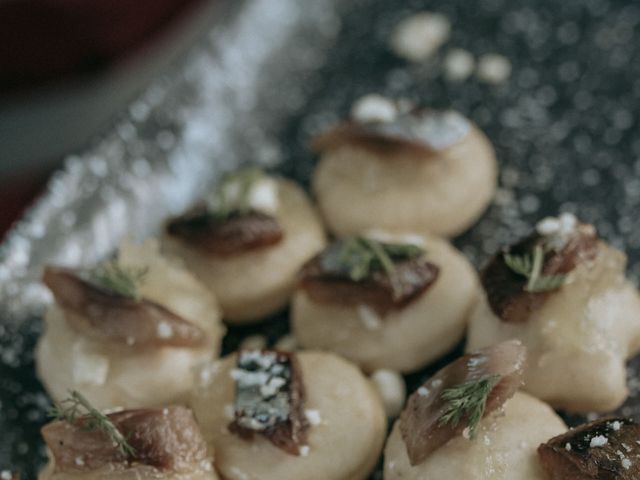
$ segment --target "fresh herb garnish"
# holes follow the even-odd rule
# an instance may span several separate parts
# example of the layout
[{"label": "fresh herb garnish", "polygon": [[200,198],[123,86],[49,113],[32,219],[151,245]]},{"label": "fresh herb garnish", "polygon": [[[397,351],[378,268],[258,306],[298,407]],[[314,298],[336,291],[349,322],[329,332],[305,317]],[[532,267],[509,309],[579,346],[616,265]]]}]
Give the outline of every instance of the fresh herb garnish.
[{"label": "fresh herb garnish", "polygon": [[136,300],[140,300],[140,295],[139,288],[143,282],[148,272],[148,268],[142,268],[126,267],[119,265],[117,261],[109,261],[100,265],[93,270],[90,275],[93,282],[106,289]]},{"label": "fresh herb garnish", "polygon": [[220,221],[225,220],[230,215],[235,212],[242,214],[248,213],[251,209],[251,203],[250,201],[251,191],[257,181],[264,176],[264,172],[258,167],[253,166],[240,169],[226,174],[217,188],[210,202],[210,213]]},{"label": "fresh herb garnish", "polygon": [[344,273],[354,282],[362,281],[367,278],[375,271],[384,271],[388,276],[395,294],[401,294],[396,273],[395,262],[412,259],[425,254],[425,250],[413,244],[394,244],[382,242],[369,238],[358,236],[337,242],[322,258],[322,264],[324,269],[329,272]]},{"label": "fresh herb garnish", "polygon": [[565,274],[544,275],[542,272],[545,254],[542,246],[538,245],[533,248],[533,254],[528,253],[521,255],[516,255],[505,253],[503,256],[505,264],[514,272],[527,278],[527,283],[524,288],[525,291],[533,293],[545,292],[557,289],[562,286],[566,278]]},{"label": "fresh herb garnish", "polygon": [[99,431],[105,434],[113,443],[121,453],[129,457],[135,455],[135,449],[130,445],[125,437],[107,416],[91,405],[88,400],[77,391],[71,390],[69,398],[58,403],[49,413],[50,417],[61,421],[65,421],[78,427],[85,431]]},{"label": "fresh herb garnish", "polygon": [[450,424],[455,429],[463,418],[466,418],[470,438],[474,438],[476,434],[478,425],[484,414],[488,396],[500,379],[500,375],[488,375],[477,379],[466,382],[444,390],[440,397],[447,402],[446,410],[439,420],[440,425]]}]

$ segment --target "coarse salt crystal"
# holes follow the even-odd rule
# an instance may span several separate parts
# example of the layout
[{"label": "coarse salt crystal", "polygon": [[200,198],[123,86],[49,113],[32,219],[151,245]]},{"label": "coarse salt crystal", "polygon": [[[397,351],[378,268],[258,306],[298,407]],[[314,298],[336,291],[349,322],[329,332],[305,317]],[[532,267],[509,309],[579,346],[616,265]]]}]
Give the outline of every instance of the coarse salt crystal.
[{"label": "coarse salt crystal", "polygon": [[615,421],[613,422],[612,422],[611,426],[614,431],[616,431],[620,430],[621,426],[621,423],[619,421]]},{"label": "coarse salt crystal", "polygon": [[160,322],[157,327],[157,334],[159,338],[169,338],[173,335],[173,331],[172,327],[169,323],[165,322]]},{"label": "coarse salt crystal", "polygon": [[501,55],[493,53],[482,55],[478,60],[477,75],[480,80],[486,83],[497,85],[505,82],[510,76],[512,67],[510,61],[505,57]]},{"label": "coarse salt crystal", "polygon": [[591,448],[602,447],[608,444],[608,438],[603,435],[597,435],[592,438],[590,442],[590,446]]},{"label": "coarse salt crystal", "polygon": [[395,102],[381,95],[375,94],[370,94],[362,97],[353,104],[351,111],[352,118],[358,122],[366,123],[373,122],[382,122],[386,123],[394,121],[396,119],[398,112]]},{"label": "coarse salt crystal", "polygon": [[565,450],[570,451],[571,451],[572,448],[570,443],[567,442],[565,445]]},{"label": "coarse salt crystal", "polygon": [[472,74],[475,67],[475,60],[472,54],[465,50],[457,48],[449,51],[445,57],[443,65],[445,77],[451,81],[462,81],[468,78]]},{"label": "coarse salt crystal", "polygon": [[399,56],[413,62],[421,62],[432,56],[449,38],[451,29],[451,25],[447,17],[441,14],[426,12],[421,12],[405,19],[399,23],[394,32],[391,41],[391,45],[394,52]]},{"label": "coarse salt crystal", "polygon": [[423,387],[418,388],[417,392],[419,396],[428,396],[430,392],[426,387],[422,386]]},{"label": "coarse salt crystal", "polygon": [[322,422],[321,416],[319,411],[315,409],[307,409],[309,410],[305,410],[305,416],[311,425],[314,426],[320,425]]}]

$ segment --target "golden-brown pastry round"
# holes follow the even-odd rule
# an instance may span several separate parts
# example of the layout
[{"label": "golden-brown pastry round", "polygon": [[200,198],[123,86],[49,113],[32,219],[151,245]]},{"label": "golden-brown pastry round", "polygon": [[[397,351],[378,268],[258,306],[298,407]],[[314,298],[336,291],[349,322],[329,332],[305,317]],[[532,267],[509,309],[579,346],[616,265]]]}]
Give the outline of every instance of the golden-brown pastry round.
[{"label": "golden-brown pastry round", "polygon": [[621,405],[628,395],[626,383],[626,361],[640,351],[640,297],[634,285],[625,278],[626,255],[601,240],[595,242],[595,258],[581,260],[570,273],[561,288],[548,293],[542,304],[530,311],[523,321],[505,321],[497,316],[490,306],[486,294],[479,297],[470,318],[467,349],[473,350],[514,338],[520,339],[529,351],[528,367],[525,373],[525,390],[555,407],[572,411],[610,411]]},{"label": "golden-brown pastry round", "polygon": [[[426,232],[449,237],[464,231],[477,220],[487,207],[496,188],[497,166],[494,151],[488,139],[476,126],[456,112],[435,112],[425,118],[429,125],[425,130],[426,143],[431,142],[428,149],[389,147],[379,148],[379,138],[355,141],[322,142],[322,154],[313,176],[313,189],[321,211],[330,231],[339,236],[347,236],[373,228],[378,228],[392,232],[412,231],[422,233]],[[422,132],[417,125],[415,131]]]},{"label": "golden-brown pastry round", "polygon": [[216,453],[216,467],[221,476],[227,480],[259,479],[264,480],[355,480],[367,478],[377,463],[385,437],[386,419],[380,399],[372,386],[355,365],[331,353],[313,352],[297,353],[302,372],[302,379],[306,392],[305,411],[314,411],[314,419],[307,433],[308,448],[305,455],[296,456],[279,449],[261,435],[256,435],[250,440],[243,439],[227,430],[233,418],[235,383],[230,374],[236,363],[236,355],[231,355],[200,370],[198,384],[191,400],[191,405],[200,424],[203,435],[211,444]]},{"label": "golden-brown pastry round", "polygon": [[365,370],[371,372],[378,369],[389,369],[405,372],[414,371],[440,357],[462,340],[467,325],[468,315],[478,293],[478,283],[475,271],[466,258],[446,241],[432,236],[419,236],[385,235],[387,239],[420,243],[426,251],[427,260],[438,267],[439,273],[434,283],[417,298],[407,305],[380,315],[367,305],[354,306],[337,304],[319,303],[313,300],[303,288],[298,287],[293,298],[291,314],[292,329],[302,347],[329,350],[339,354],[358,364]]},{"label": "golden-brown pastry round", "polygon": [[230,323],[239,324],[254,322],[285,307],[288,302],[295,283],[295,275],[302,264],[322,249],[325,243],[325,237],[322,223],[306,195],[299,186],[288,180],[279,178],[274,180],[277,187],[277,208],[273,215],[283,230],[282,240],[275,244],[249,251],[226,256],[209,254],[168,235],[164,238],[164,247],[166,251],[181,258],[185,263],[186,267],[214,292],[222,308],[224,319]]},{"label": "golden-brown pastry round", "polygon": [[411,466],[400,430],[399,421],[395,424],[386,445],[384,455],[384,480],[391,480],[537,480],[545,480],[546,476],[539,463],[536,452],[539,445],[557,435],[566,431],[565,424],[548,405],[525,393],[518,392],[506,402],[501,410],[489,415],[480,422],[476,437],[472,440],[460,435],[452,439],[430,454],[425,461],[415,466]]},{"label": "golden-brown pastry round", "polygon": [[78,390],[97,408],[121,407],[132,408],[165,404],[181,400],[193,386],[192,368],[217,356],[224,331],[219,308],[214,296],[188,272],[159,254],[157,242],[149,240],[143,244],[124,243],[119,252],[118,264],[125,267],[147,269],[140,291],[141,295],[187,320],[204,331],[208,340],[200,347],[150,346],[122,345],[93,338],[72,328],[67,320],[65,311],[58,305],[52,305],[45,316],[45,329],[36,346],[36,367],[38,376],[53,399],[59,401],[68,395],[69,390]]}]

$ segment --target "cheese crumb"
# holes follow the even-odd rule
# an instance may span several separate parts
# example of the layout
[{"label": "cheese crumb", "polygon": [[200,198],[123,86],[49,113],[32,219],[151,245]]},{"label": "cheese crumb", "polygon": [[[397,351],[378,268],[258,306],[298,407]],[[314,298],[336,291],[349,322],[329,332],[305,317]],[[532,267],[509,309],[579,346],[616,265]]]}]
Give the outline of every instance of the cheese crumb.
[{"label": "cheese crumb", "polygon": [[323,422],[322,421],[319,410],[313,409],[307,409],[309,410],[305,410],[305,416],[309,422],[310,425],[315,426],[319,425]]},{"label": "cheese crumb", "polygon": [[425,12],[421,12],[405,19],[398,24],[393,34],[391,41],[391,45],[394,52],[399,56],[407,60],[415,62],[420,62],[425,60],[434,55],[439,48],[449,39],[451,28],[450,22],[444,15],[435,13]]},{"label": "cheese crumb", "polygon": [[590,448],[602,447],[608,444],[608,438],[603,435],[597,435],[592,438],[590,442]]},{"label": "cheese crumb", "polygon": [[168,338],[172,337],[173,333],[173,331],[172,326],[168,323],[163,321],[158,324],[157,329],[157,334],[159,338]]},{"label": "cheese crumb", "polygon": [[85,464],[83,457],[79,456],[74,459],[74,463],[78,466],[84,466]]},{"label": "cheese crumb", "polygon": [[565,450],[570,451],[572,450],[571,444],[568,441],[565,445]]},{"label": "cheese crumb", "polygon": [[465,50],[457,48],[449,50],[449,51],[444,59],[443,65],[445,78],[451,81],[463,81],[470,77],[475,67],[475,60],[472,54]]},{"label": "cheese crumb", "polygon": [[493,53],[482,55],[478,60],[477,75],[480,80],[486,83],[497,85],[505,82],[511,74],[511,63],[507,58],[501,55]]},{"label": "cheese crumb", "polygon": [[387,416],[392,418],[400,414],[405,402],[406,396],[406,387],[403,378],[398,372],[387,369],[381,369],[376,371],[372,374],[371,378],[382,400]]},{"label": "cheese crumb", "polygon": [[304,457],[308,456],[310,451],[310,447],[306,445],[302,445],[304,446],[299,447],[299,450],[300,456]]},{"label": "cheese crumb", "polygon": [[621,423],[618,421],[614,421],[611,426],[614,431],[616,431],[620,430],[621,426]]},{"label": "cheese crumb", "polygon": [[422,386],[423,387],[418,388],[417,392],[419,396],[423,396],[425,397],[429,395],[430,391],[426,387]]},{"label": "cheese crumb", "polygon": [[351,111],[351,115],[354,120],[361,123],[380,122],[387,123],[392,122],[396,119],[398,112],[396,105],[393,101],[383,96],[376,94],[370,94],[362,97],[353,104]]},{"label": "cheese crumb", "polygon": [[632,463],[630,459],[627,458],[623,458],[621,463],[623,468],[626,470],[627,470],[631,467]]},{"label": "cheese crumb", "polygon": [[266,177],[256,180],[249,193],[249,205],[256,210],[268,214],[275,214],[279,208],[278,186],[274,179]]}]

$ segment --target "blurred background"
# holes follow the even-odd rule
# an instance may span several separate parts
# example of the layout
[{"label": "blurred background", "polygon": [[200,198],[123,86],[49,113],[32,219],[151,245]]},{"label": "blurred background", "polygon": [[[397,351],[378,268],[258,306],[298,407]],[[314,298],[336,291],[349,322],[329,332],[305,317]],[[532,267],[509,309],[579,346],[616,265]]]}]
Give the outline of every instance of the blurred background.
[{"label": "blurred background", "polygon": [[223,0],[6,0],[0,4],[0,153],[0,238],[27,205],[42,189],[51,172],[59,165],[65,154],[82,149],[109,126],[115,117],[152,79],[171,65],[206,31]]}]

